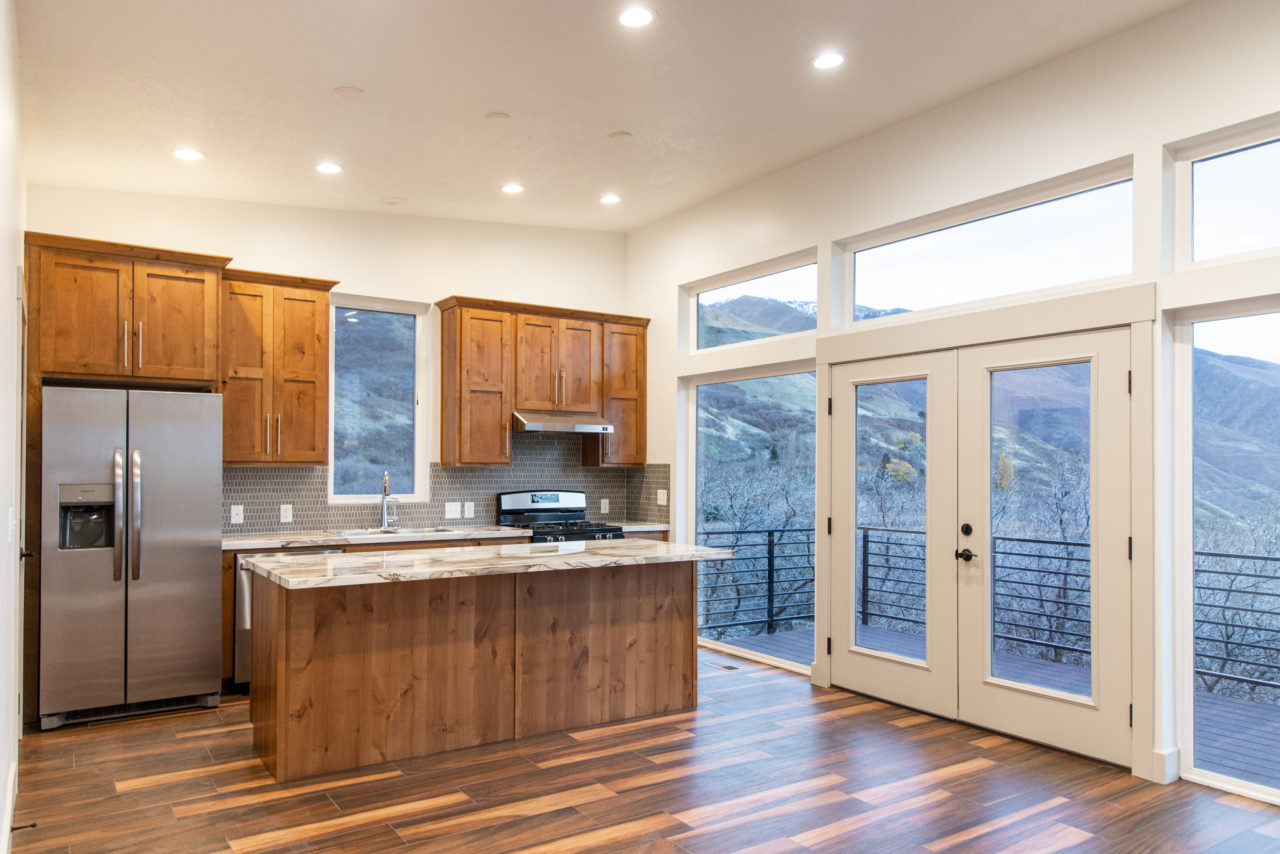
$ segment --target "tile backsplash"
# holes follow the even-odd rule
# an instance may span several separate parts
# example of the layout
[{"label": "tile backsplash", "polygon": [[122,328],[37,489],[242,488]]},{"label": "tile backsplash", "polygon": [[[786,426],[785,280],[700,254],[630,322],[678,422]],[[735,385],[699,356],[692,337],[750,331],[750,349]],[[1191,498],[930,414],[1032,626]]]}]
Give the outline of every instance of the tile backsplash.
[{"label": "tile backsplash", "polygon": [[[635,469],[582,467],[580,463],[581,437],[574,434],[514,433],[512,467],[444,467],[432,462],[430,469],[430,501],[396,504],[398,523],[404,527],[491,525],[497,520],[496,495],[501,492],[559,488],[586,492],[589,518],[668,523],[669,508],[656,505],[656,489],[669,489],[670,467],[664,463]],[[366,528],[378,525],[379,504],[328,504],[327,466],[227,466],[223,470],[223,531],[227,534]],[[452,502],[475,502],[474,519],[445,519],[444,504]],[[230,506],[243,505],[244,523],[231,525]],[[281,504],[292,505],[292,523],[280,523]],[[600,514],[600,499],[609,499],[610,513]]]}]

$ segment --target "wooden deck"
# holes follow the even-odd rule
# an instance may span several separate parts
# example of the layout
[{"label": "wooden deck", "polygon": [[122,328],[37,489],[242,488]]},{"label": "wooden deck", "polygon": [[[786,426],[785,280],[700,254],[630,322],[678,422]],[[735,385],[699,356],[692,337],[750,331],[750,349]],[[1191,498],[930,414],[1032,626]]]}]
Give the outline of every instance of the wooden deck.
[{"label": "wooden deck", "polygon": [[396,852],[706,854],[713,852],[1054,852],[1258,852],[1280,850],[1280,809],[1184,782],[1161,786],[1140,780],[1122,769],[844,692],[813,687],[803,676],[703,650],[699,656],[699,710],[534,737],[278,784],[253,755],[246,700],[233,698],[220,707],[30,733],[21,741],[14,852]]}]

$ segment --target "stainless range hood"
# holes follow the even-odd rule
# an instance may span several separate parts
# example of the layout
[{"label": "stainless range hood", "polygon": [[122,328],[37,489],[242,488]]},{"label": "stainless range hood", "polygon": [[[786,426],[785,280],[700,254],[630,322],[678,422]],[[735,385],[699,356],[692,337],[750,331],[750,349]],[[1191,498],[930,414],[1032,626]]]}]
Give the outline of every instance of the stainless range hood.
[{"label": "stainless range hood", "polygon": [[527,432],[567,432],[600,434],[614,432],[613,426],[601,417],[591,413],[539,413],[514,411],[512,415],[513,430]]}]

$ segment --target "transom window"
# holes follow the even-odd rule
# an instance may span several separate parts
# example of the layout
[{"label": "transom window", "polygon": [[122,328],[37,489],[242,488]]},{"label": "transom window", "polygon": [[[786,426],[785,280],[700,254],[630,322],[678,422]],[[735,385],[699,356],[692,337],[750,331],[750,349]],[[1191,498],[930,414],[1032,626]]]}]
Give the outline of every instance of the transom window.
[{"label": "transom window", "polygon": [[697,293],[696,324],[697,350],[792,333],[816,330],[817,290],[817,263],[805,265]]},{"label": "transom window", "polygon": [[1280,246],[1280,139],[1269,142],[1194,161],[1191,168],[1192,183],[1192,259],[1199,260],[1253,252]]}]

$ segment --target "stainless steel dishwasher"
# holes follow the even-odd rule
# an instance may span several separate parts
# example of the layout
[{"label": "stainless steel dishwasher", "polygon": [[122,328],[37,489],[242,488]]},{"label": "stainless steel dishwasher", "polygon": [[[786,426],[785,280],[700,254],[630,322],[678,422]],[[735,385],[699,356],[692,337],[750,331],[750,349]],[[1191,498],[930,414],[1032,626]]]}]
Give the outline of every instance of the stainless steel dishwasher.
[{"label": "stainless steel dishwasher", "polygon": [[235,628],[233,649],[234,663],[233,679],[237,683],[246,683],[250,682],[251,662],[251,626],[252,570],[245,568],[242,563],[245,558],[268,558],[282,556],[326,555],[342,553],[340,549],[291,549],[286,551],[253,553],[237,555],[236,562],[236,578],[234,603],[235,619]]}]

